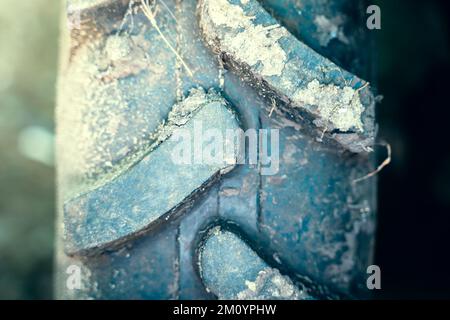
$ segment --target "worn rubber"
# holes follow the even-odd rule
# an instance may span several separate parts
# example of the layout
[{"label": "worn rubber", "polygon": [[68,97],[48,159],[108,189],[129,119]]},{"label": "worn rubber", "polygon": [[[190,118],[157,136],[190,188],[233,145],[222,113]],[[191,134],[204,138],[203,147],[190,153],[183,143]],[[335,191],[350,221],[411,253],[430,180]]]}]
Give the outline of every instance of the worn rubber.
[{"label": "worn rubber", "polygon": [[[141,1],[113,0],[68,0],[67,16],[72,29],[63,28],[57,119],[59,208],[56,294],[58,298],[95,299],[330,299],[366,297],[365,272],[372,259],[375,227],[375,180],[357,180],[373,170],[373,147],[375,139],[374,89],[367,81],[371,79],[370,43],[365,35],[364,4],[345,0],[260,0],[169,0],[148,2],[149,16]],[[273,156],[275,141],[281,157],[276,169],[261,157],[263,145],[258,145],[259,163],[242,165],[238,160],[248,157],[245,148],[226,154],[227,162],[186,164],[174,163],[172,153],[177,144],[176,130],[194,134],[199,123],[224,134],[229,129],[279,130],[266,136]],[[77,288],[67,287],[68,266],[80,267],[81,283]]]}]

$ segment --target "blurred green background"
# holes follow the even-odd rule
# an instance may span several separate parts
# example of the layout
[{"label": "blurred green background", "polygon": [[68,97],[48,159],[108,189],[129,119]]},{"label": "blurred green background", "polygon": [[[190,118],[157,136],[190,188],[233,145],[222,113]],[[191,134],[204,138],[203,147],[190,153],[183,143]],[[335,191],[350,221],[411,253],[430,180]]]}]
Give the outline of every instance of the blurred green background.
[{"label": "blurred green background", "polygon": [[59,17],[60,1],[54,0],[28,0],[24,1],[0,0],[0,239],[0,299],[22,299],[51,298],[55,200],[53,149],[55,86],[58,52]]},{"label": "blurred green background", "polygon": [[[373,0],[381,7],[382,31],[372,31],[377,38],[376,54],[379,91],[385,98],[378,108],[380,136],[391,143],[393,150],[393,163],[379,175],[379,222],[376,259],[382,270],[382,290],[377,297],[386,298],[450,297],[450,257],[447,252],[450,241],[450,151],[448,147],[448,121],[450,114],[448,94],[450,67],[450,52],[449,1]],[[60,0],[0,0],[0,299],[43,299],[52,297],[52,280],[55,198],[53,150],[55,87],[57,67]]]}]

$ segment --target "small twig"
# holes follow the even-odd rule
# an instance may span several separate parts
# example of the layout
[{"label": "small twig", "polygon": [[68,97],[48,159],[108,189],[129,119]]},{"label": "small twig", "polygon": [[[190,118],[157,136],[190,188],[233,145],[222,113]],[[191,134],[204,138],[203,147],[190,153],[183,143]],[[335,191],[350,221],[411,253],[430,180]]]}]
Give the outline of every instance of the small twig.
[{"label": "small twig", "polygon": [[164,0],[159,0],[168,12],[170,15],[174,20],[177,25],[178,23],[177,19],[175,15],[165,2]]},{"label": "small twig", "polygon": [[134,28],[133,8],[134,3],[135,4],[134,0],[130,0],[129,5],[128,3],[128,8],[116,33],[116,35],[118,35],[122,32],[128,17],[129,16],[130,16],[131,24],[131,30],[135,29]]},{"label": "small twig", "polygon": [[369,82],[366,82],[364,85],[354,91],[358,92],[362,90],[368,86],[369,84]]},{"label": "small twig", "polygon": [[321,133],[321,135],[319,139],[319,142],[322,142],[323,138],[324,138],[325,134],[328,130],[328,128],[326,125],[324,129]]},{"label": "small twig", "polygon": [[271,117],[275,109],[275,105],[274,107],[273,105],[269,113],[269,119]]},{"label": "small twig", "polygon": [[270,111],[268,117],[269,115],[269,119],[271,117],[276,108],[276,104],[274,100],[272,99],[271,98],[272,102],[272,107]]},{"label": "small twig", "polygon": [[160,29],[153,14],[145,1],[146,0],[141,0],[141,4],[142,2],[141,8],[145,15],[161,37],[166,44],[175,55],[177,58],[182,64],[187,71],[189,75],[193,78],[194,77],[193,73],[189,67],[185,62],[184,60],[177,51],[170,43],[164,35]]},{"label": "small twig", "polygon": [[357,179],[353,180],[353,183],[357,183],[358,182],[363,181],[370,178],[374,176],[380,172],[387,166],[391,163],[391,158],[392,160],[391,154],[392,152],[391,147],[389,143],[383,143],[379,145],[381,145],[386,147],[387,151],[387,156],[385,160],[377,167],[377,169],[362,177]]}]

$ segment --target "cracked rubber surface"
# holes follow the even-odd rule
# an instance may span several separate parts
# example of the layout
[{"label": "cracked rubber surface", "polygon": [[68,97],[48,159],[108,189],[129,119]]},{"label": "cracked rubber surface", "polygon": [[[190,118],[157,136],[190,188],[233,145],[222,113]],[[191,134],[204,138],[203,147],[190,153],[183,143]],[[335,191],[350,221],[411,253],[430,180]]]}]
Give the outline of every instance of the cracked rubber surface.
[{"label": "cracked rubber surface", "polygon": [[[57,294],[58,298],[95,299],[322,299],[365,297],[365,269],[371,264],[375,226],[374,181],[352,182],[374,169],[371,149],[375,136],[373,87],[366,85],[370,72],[368,46],[361,34],[364,24],[359,20],[365,11],[345,1],[170,0],[150,2],[158,29],[146,17],[140,7],[142,1],[69,1],[70,14],[81,8],[81,28],[64,34],[57,114],[58,134],[59,236],[57,262]],[[264,162],[257,165],[221,163],[213,165],[186,165],[174,163],[170,158],[175,144],[174,129],[195,130],[196,120],[203,120],[204,129],[278,129],[280,162],[276,174],[266,175]],[[82,288],[74,290],[66,288],[66,267],[74,264],[81,267]],[[161,33],[182,58],[184,65],[161,37]],[[235,159],[241,155],[232,152],[227,158]]]}]

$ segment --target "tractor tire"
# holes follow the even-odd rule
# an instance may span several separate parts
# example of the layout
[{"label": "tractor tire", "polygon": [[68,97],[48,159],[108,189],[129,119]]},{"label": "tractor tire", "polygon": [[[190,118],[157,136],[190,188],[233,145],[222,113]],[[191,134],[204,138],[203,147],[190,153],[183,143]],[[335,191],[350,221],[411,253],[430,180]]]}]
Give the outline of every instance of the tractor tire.
[{"label": "tractor tire", "polygon": [[[366,81],[372,79],[371,41],[366,28],[364,2],[344,0],[68,0],[63,26],[57,112],[58,217],[57,225],[56,297],[60,299],[348,299],[368,297],[366,269],[372,263],[376,222],[376,182],[374,178],[360,179],[374,170],[375,118],[375,89]],[[204,148],[212,144],[204,135],[213,132],[215,145],[225,146],[238,140],[242,143],[223,153],[223,161],[208,161]],[[187,136],[182,152],[174,156],[182,138]],[[227,135],[231,131],[242,133],[230,139]]]}]

